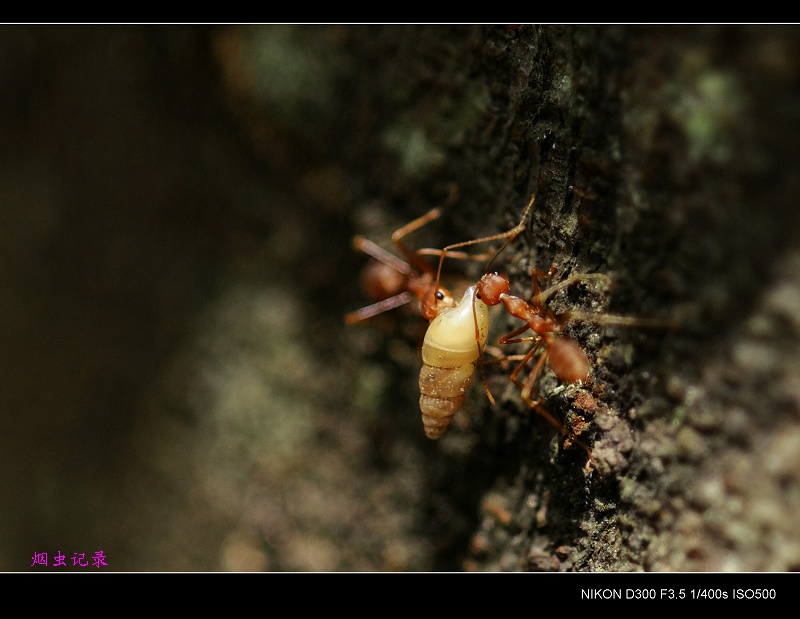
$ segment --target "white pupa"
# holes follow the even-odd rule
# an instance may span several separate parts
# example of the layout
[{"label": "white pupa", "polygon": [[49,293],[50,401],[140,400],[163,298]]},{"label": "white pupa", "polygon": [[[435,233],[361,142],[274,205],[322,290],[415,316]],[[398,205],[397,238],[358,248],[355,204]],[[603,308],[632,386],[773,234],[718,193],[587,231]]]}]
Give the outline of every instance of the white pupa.
[{"label": "white pupa", "polygon": [[423,366],[420,373],[419,383],[421,392],[420,407],[426,435],[433,440],[441,437],[464,402],[466,392],[475,370],[475,362],[479,357],[487,339],[489,324],[489,309],[476,295],[476,286],[468,288],[460,302],[451,309],[443,310],[430,324],[425,335],[422,350]]}]

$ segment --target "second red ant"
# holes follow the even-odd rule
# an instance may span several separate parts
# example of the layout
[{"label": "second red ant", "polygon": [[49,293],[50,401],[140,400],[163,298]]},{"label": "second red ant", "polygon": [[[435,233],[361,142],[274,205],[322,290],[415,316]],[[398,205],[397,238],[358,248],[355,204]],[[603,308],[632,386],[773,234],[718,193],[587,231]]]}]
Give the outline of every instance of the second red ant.
[{"label": "second red ant", "polygon": [[[536,390],[536,383],[547,364],[558,380],[564,383],[577,383],[588,379],[591,367],[587,354],[575,341],[562,333],[568,322],[580,320],[610,326],[628,326],[666,328],[675,328],[676,324],[672,321],[570,311],[557,315],[545,304],[545,300],[557,292],[578,283],[595,281],[610,285],[612,280],[606,275],[597,273],[575,274],[541,292],[541,281],[551,278],[557,269],[553,265],[546,274],[535,268],[532,272],[534,292],[530,301],[510,294],[508,277],[497,273],[486,273],[477,286],[477,294],[485,304],[492,306],[502,303],[508,313],[526,323],[498,340],[500,345],[533,342],[531,349],[520,358],[512,357],[519,362],[510,375],[511,382],[521,389],[521,396],[528,406],[544,417],[582,447],[591,458],[591,450],[548,411],[541,406],[543,398]],[[536,362],[532,370],[524,380],[519,377],[534,357]],[[529,337],[519,337],[529,330],[534,334]]]}]

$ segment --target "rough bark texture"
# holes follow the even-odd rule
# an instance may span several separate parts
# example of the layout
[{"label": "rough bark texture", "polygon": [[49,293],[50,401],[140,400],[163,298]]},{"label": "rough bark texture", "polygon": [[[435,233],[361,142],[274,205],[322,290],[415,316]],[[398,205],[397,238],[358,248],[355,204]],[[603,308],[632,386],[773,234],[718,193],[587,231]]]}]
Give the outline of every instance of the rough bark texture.
[{"label": "rough bark texture", "polygon": [[[797,147],[800,124],[800,31],[795,27],[349,26],[183,28],[6,27],[0,40],[0,159],[0,268],[2,336],[0,570],[28,570],[33,553],[65,554],[70,569],[73,553],[104,553],[111,570],[612,570],[783,571],[800,569],[800,231]],[[576,320],[566,331],[589,355],[593,371],[585,384],[563,388],[547,370],[537,385],[547,408],[594,449],[588,473],[586,454],[525,405],[501,363],[484,366],[495,407],[477,384],[443,439],[428,441],[418,411],[419,342],[425,327],[417,312],[398,309],[357,326],[344,327],[342,314],[367,303],[357,285],[365,259],[352,250],[349,238],[357,232],[387,246],[391,232],[445,199],[454,184],[461,197],[440,218],[407,238],[412,247],[438,247],[511,229],[534,193],[537,200],[525,232],[495,262],[520,297],[532,294],[531,269],[556,266],[555,282],[573,273],[605,272],[615,286],[575,285],[552,298],[552,309],[680,320],[681,329],[619,329]],[[447,261],[443,278],[453,289],[479,278],[485,263]],[[519,325],[494,308],[494,339]]]}]

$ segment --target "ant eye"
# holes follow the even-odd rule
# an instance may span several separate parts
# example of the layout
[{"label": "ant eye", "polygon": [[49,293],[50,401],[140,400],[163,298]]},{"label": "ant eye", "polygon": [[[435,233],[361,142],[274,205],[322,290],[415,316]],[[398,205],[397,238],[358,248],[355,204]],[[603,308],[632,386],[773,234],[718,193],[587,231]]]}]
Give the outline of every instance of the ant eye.
[{"label": "ant eye", "polygon": [[444,299],[444,293],[441,291],[437,291],[436,296],[437,300],[441,301],[442,300]]}]

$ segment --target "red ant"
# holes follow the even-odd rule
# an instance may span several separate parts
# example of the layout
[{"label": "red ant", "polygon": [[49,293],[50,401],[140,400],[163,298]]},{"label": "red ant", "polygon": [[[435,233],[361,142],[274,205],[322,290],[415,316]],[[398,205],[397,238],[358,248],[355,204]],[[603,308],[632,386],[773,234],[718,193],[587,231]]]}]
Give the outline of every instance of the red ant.
[{"label": "red ant", "polygon": [[[420,301],[420,313],[425,320],[431,321],[443,310],[455,307],[455,300],[447,289],[439,283],[445,257],[460,259],[482,260],[492,253],[472,255],[452,250],[469,245],[507,238],[506,242],[495,254],[495,258],[523,229],[522,222],[507,232],[447,246],[443,249],[424,248],[414,251],[402,240],[405,236],[440,217],[444,209],[454,204],[458,197],[458,191],[455,185],[451,185],[450,194],[444,204],[436,207],[409,223],[396,230],[392,235],[392,241],[406,260],[400,258],[359,234],[353,238],[353,246],[373,258],[363,270],[361,276],[362,289],[377,302],[346,314],[344,318],[346,324],[354,324],[408,303],[415,297]],[[441,257],[436,272],[422,256],[433,255]],[[535,201],[533,197],[523,215],[523,221]]]},{"label": "red ant", "polygon": [[[556,377],[565,384],[587,380],[591,366],[587,355],[576,342],[563,334],[563,328],[569,321],[580,320],[593,321],[597,323],[617,326],[674,327],[673,321],[585,313],[571,311],[557,316],[544,303],[547,298],[573,284],[586,281],[600,281],[610,285],[611,279],[602,273],[575,274],[542,292],[540,288],[541,280],[551,278],[557,268],[553,266],[546,274],[536,269],[532,271],[534,293],[530,302],[509,293],[509,282],[507,276],[496,273],[486,273],[477,286],[477,295],[486,305],[493,306],[502,303],[509,314],[524,321],[524,325],[499,339],[501,345],[528,342],[533,342],[531,349],[523,356],[509,377],[512,383],[521,388],[521,396],[528,406],[535,410],[563,432],[581,445],[592,458],[590,449],[576,438],[550,413],[541,406],[542,396],[535,391],[535,384],[547,362]],[[538,358],[533,369],[524,381],[519,379],[520,374],[538,353]],[[518,337],[529,330],[533,332],[533,337]]]},{"label": "red ant", "polygon": [[[420,301],[421,316],[429,321],[436,317],[443,309],[452,308],[456,303],[449,291],[439,284],[440,265],[437,273],[422,255],[440,255],[442,250],[424,249],[414,251],[402,240],[405,236],[441,216],[443,209],[453,204],[458,198],[457,188],[453,184],[446,202],[398,229],[392,235],[392,241],[406,260],[400,258],[360,235],[353,237],[353,246],[373,258],[363,271],[361,277],[362,287],[370,297],[379,301],[344,315],[345,324],[353,324],[403,305],[416,298]],[[465,254],[459,252],[451,257],[466,258]]]},{"label": "red ant", "polygon": [[[548,362],[556,377],[563,382],[570,383],[586,380],[590,369],[590,363],[586,354],[577,343],[562,334],[563,326],[575,317],[569,312],[558,317],[542,303],[556,292],[580,281],[597,280],[610,284],[610,278],[602,274],[576,274],[553,286],[544,292],[540,292],[540,281],[551,277],[555,271],[554,265],[546,275],[535,268],[532,272],[534,292],[531,302],[509,294],[508,279],[496,273],[486,277],[481,291],[489,305],[502,302],[509,314],[524,321],[524,325],[499,339],[501,345],[525,342],[535,342],[511,375],[512,382],[522,388],[522,398],[533,407],[532,395],[534,383],[543,370],[545,362]],[[542,351],[533,370],[524,384],[516,378],[527,364],[541,349]],[[619,324],[619,317],[599,316],[587,316],[582,313],[581,317],[605,322],[611,320]],[[519,338],[527,329],[533,331],[534,337]]]}]

